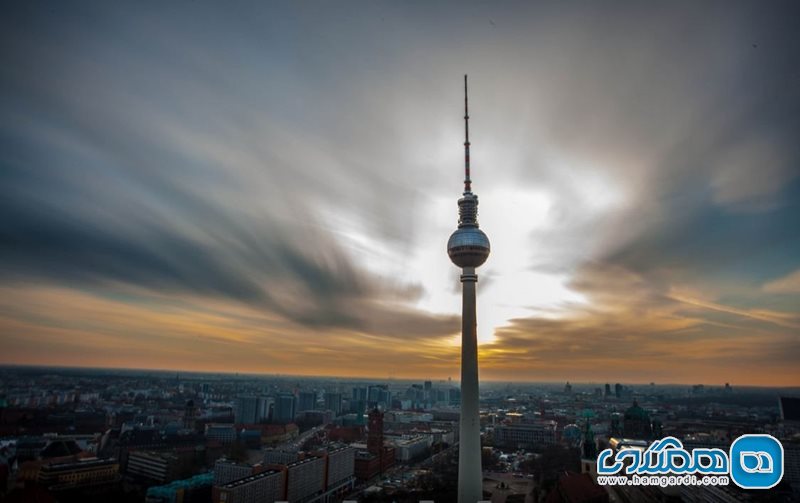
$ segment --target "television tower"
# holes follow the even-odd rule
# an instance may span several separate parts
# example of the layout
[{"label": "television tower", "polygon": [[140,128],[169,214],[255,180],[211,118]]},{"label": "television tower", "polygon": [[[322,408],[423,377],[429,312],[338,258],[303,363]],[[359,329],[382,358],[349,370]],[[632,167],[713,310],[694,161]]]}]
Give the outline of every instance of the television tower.
[{"label": "television tower", "polygon": [[460,279],[462,283],[462,337],[461,360],[461,395],[459,456],[458,503],[476,503],[483,500],[480,433],[476,304],[476,285],[478,277],[475,270],[486,261],[490,252],[490,243],[485,233],[479,229],[477,218],[478,197],[471,191],[469,124],[467,86],[467,74],[464,78],[465,102],[465,173],[463,197],[458,200],[459,214],[458,228],[448,239],[448,254],[452,262],[463,270]]}]

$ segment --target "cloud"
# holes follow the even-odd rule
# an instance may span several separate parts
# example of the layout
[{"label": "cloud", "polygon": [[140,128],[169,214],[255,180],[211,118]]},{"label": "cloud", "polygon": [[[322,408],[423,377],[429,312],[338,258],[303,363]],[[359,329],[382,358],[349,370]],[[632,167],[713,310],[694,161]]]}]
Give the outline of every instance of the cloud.
[{"label": "cloud", "polygon": [[[681,375],[712,377],[752,358],[751,343],[776,358],[790,348],[796,290],[773,284],[775,278],[797,268],[799,153],[793,132],[800,129],[793,3],[764,5],[571,6],[511,4],[500,9],[484,4],[404,6],[376,2],[352,8],[266,4],[223,10],[213,5],[128,7],[86,3],[67,7],[15,6],[0,22],[0,283],[8,291],[25,290],[32,305],[76,306],[76,296],[115,315],[90,312],[93,324],[78,324],[64,308],[46,324],[30,321],[42,314],[7,300],[5,342],[13,328],[17,361],[34,354],[36,337],[74,339],[75,356],[98,337],[134,338],[161,331],[175,362],[213,364],[213,357],[186,345],[181,322],[162,316],[119,332],[114,317],[140,317],[174,303],[208,324],[233,324],[215,336],[197,327],[209,341],[275,345],[274,365],[300,368],[304,346],[329,357],[309,360],[308,368],[356,367],[391,350],[404,370],[450,375],[457,365],[458,277],[444,254],[444,242],[454,227],[462,163],[461,74],[470,73],[474,181],[481,198],[481,221],[493,244],[493,255],[480,272],[481,331],[497,339],[484,347],[490,374],[547,377],[525,362],[557,370],[584,364],[587,376],[621,360],[615,351],[625,347],[630,360],[657,362],[680,357],[669,337],[685,341]],[[649,369],[632,365],[628,377],[644,376]],[[715,364],[698,357],[713,353]]]},{"label": "cloud", "polygon": [[543,380],[627,380],[673,382],[735,382],[743,368],[757,373],[752,382],[793,384],[798,376],[786,354],[797,354],[796,333],[800,320],[795,313],[742,309],[689,297],[688,291],[659,288],[642,276],[613,265],[596,263],[581,269],[571,286],[589,297],[589,305],[565,309],[556,316],[522,318],[499,330],[496,342],[481,347],[481,363],[484,375],[510,379],[515,372],[524,372]]},{"label": "cloud", "polygon": [[769,209],[776,204],[775,194],[781,191],[792,177],[797,176],[798,172],[792,170],[792,159],[781,144],[777,144],[771,139],[754,139],[750,138],[743,143],[737,144],[721,156],[719,163],[712,176],[711,184],[713,200],[718,204],[736,209],[751,210],[762,210]]},{"label": "cloud", "polygon": [[764,292],[775,294],[800,294],[800,269],[799,269],[781,278],[779,278],[764,284],[762,288]]}]

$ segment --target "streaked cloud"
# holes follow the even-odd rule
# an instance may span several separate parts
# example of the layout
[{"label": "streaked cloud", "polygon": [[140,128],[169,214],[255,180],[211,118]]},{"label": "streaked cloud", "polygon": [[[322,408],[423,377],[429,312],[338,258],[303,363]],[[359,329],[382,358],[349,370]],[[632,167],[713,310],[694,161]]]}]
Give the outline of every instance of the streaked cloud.
[{"label": "streaked cloud", "polygon": [[781,294],[796,294],[800,293],[800,269],[799,269],[792,272],[784,277],[773,280],[763,285],[763,291],[768,293]]},{"label": "streaked cloud", "polygon": [[474,181],[481,199],[480,218],[494,252],[479,274],[479,316],[483,377],[500,379],[733,381],[744,374],[761,383],[799,383],[787,356],[797,355],[800,179],[798,47],[793,3],[530,5],[439,4],[414,6],[377,2],[339,6],[270,3],[222,8],[210,3],[126,6],[90,2],[68,5],[17,4],[0,21],[0,331],[4,362],[224,369],[288,373],[441,377],[458,374],[459,274],[446,258],[445,241],[455,227],[462,159],[461,74],[470,73]]}]

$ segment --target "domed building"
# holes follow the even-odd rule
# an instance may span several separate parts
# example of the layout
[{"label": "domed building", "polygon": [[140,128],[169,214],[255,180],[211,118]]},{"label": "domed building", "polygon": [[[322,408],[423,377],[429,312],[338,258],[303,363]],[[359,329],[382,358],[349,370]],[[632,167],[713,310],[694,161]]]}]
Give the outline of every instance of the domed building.
[{"label": "domed building", "polygon": [[648,412],[638,405],[638,401],[634,400],[633,405],[626,410],[624,414],[623,425],[623,433],[626,438],[639,439],[651,439],[653,434],[651,422]]},{"label": "domed building", "polygon": [[570,447],[577,447],[581,444],[582,436],[582,432],[579,426],[575,424],[568,424],[563,428],[562,435],[562,439],[565,444]]}]

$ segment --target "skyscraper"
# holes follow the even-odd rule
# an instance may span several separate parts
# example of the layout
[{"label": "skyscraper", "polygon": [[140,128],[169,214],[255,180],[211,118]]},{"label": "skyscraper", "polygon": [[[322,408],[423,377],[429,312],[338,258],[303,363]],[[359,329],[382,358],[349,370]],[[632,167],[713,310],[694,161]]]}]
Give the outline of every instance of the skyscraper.
[{"label": "skyscraper", "polygon": [[333,412],[333,416],[337,417],[341,415],[342,405],[342,397],[341,393],[333,392],[326,392],[324,396],[325,409]]},{"label": "skyscraper", "polygon": [[314,410],[316,407],[317,396],[316,392],[312,391],[301,391],[299,394],[297,412],[301,412]]},{"label": "skyscraper", "polygon": [[258,423],[268,417],[269,404],[270,398],[259,396],[239,396],[236,400],[236,407],[234,412],[235,422],[243,424],[253,424]]},{"label": "skyscraper", "polygon": [[459,214],[458,228],[448,239],[448,254],[452,262],[462,269],[461,279],[462,285],[462,332],[460,432],[458,498],[459,503],[475,503],[482,500],[482,479],[480,433],[476,307],[476,291],[477,275],[475,270],[486,261],[490,252],[490,244],[486,235],[479,228],[477,218],[478,197],[471,191],[470,164],[469,118],[468,109],[467,80],[466,74],[464,78],[465,100],[465,175],[463,196],[458,200]]},{"label": "skyscraper", "polygon": [[274,422],[279,423],[288,423],[293,421],[296,414],[296,397],[291,393],[281,393],[276,396],[273,417]]}]

